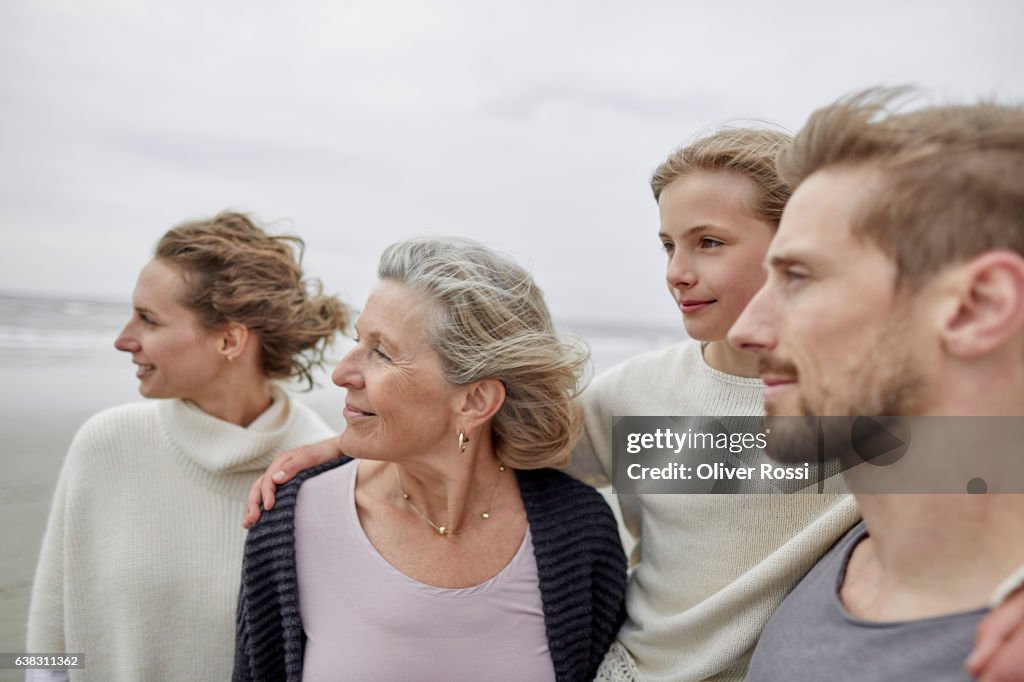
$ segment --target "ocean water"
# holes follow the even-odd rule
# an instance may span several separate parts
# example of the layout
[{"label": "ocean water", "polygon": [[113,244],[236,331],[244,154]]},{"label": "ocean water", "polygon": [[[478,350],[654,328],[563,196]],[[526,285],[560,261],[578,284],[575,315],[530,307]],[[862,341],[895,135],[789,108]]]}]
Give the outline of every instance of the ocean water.
[{"label": "ocean water", "polygon": [[[45,366],[88,363],[106,366],[110,364],[128,366],[125,356],[113,349],[113,340],[130,313],[130,303],[126,301],[97,301],[21,296],[0,293],[0,368],[30,364]],[[686,337],[681,325],[652,325],[620,324],[594,320],[555,320],[559,330],[582,338],[590,347],[595,370],[599,372],[638,353],[668,345]],[[335,350],[336,360],[345,347],[342,342]]]},{"label": "ocean water", "polygon": [[[0,652],[18,652],[24,649],[24,628],[31,582],[51,498],[63,457],[76,430],[91,414],[107,407],[140,399],[130,358],[113,348],[113,340],[131,312],[128,301],[86,301],[0,294],[0,462],[4,475],[0,476],[0,631]],[[558,321],[559,329],[582,338],[589,345],[595,373],[601,371],[636,354],[667,346],[685,337],[681,326],[647,327],[588,320]],[[317,376],[319,386],[311,392],[296,394],[297,399],[309,405],[335,428],[342,429],[343,392],[331,384],[327,371]],[[18,671],[0,671],[0,682],[24,679]],[[349,342],[341,341],[331,353],[334,362],[346,351]]]}]

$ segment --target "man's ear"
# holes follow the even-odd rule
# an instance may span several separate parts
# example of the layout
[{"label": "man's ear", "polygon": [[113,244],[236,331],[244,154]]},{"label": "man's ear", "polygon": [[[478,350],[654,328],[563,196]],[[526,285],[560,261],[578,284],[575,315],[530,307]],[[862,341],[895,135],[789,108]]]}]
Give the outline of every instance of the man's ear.
[{"label": "man's ear", "polygon": [[243,354],[250,337],[250,333],[248,329],[245,325],[235,322],[230,322],[220,331],[220,346],[219,351],[224,355],[226,359],[233,361]]},{"label": "man's ear", "polygon": [[1020,337],[1024,329],[1024,259],[1018,254],[1007,251],[997,251],[983,254],[958,266],[953,276],[953,289],[956,298],[952,313],[944,320],[941,332],[944,345],[952,355],[967,358],[985,355]]},{"label": "man's ear", "polygon": [[463,387],[457,407],[460,421],[470,428],[475,427],[491,419],[504,403],[506,395],[504,384],[498,379],[484,379]]}]

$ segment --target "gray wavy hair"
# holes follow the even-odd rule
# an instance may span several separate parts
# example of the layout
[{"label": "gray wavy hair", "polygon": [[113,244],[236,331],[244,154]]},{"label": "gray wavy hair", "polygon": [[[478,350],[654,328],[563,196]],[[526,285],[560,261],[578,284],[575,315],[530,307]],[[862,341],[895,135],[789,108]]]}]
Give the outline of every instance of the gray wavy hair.
[{"label": "gray wavy hair", "polygon": [[461,238],[417,238],[393,244],[384,251],[377,271],[381,280],[392,280],[422,293],[435,303],[427,332],[427,342],[441,358],[444,377],[450,384],[462,386],[484,379],[497,379],[503,383],[507,397],[491,423],[496,450],[504,461],[515,468],[528,469],[565,465],[582,429],[582,414],[577,399],[590,353],[579,340],[562,338],[556,333],[542,293],[529,273],[506,257],[474,241]]}]

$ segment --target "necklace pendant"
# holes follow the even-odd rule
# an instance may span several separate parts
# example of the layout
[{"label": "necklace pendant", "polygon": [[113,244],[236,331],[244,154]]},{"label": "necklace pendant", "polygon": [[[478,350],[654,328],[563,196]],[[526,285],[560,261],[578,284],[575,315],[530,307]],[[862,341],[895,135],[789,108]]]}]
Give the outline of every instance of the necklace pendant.
[{"label": "necklace pendant", "polygon": [[445,536],[449,533],[448,529],[444,526],[440,526],[437,530],[441,536]]}]

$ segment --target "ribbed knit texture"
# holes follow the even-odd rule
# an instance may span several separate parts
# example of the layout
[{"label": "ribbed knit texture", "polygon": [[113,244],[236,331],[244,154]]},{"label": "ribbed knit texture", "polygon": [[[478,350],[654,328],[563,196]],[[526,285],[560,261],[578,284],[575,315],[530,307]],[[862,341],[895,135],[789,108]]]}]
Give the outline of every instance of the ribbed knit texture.
[{"label": "ribbed knit texture", "polygon": [[[637,563],[627,588],[627,618],[599,679],[669,682],[740,681],[762,628],[779,602],[835,541],[858,520],[855,504],[849,495],[647,495],[618,495],[625,524],[638,539],[633,558]],[[571,473],[596,485],[608,485],[612,463],[612,425],[614,416],[754,416],[763,414],[763,382],[726,374],[706,365],[698,342],[689,340],[669,348],[636,357],[600,375],[583,394],[587,428],[573,455]]]},{"label": "ribbed knit texture", "polygon": [[615,519],[603,498],[593,489],[562,473],[550,470],[516,471],[533,539],[548,640],[557,681],[591,680],[624,619],[625,572],[626,560],[621,546]]},{"label": "ribbed knit texture", "polygon": [[233,624],[245,533],[241,523],[249,487],[278,451],[328,437],[333,431],[309,409],[292,402],[276,388],[274,404],[247,429],[221,421],[182,401],[151,401],[114,408],[93,416],[76,434],[60,475],[35,578],[29,615],[27,651],[86,653],[86,669],[71,671],[71,680],[126,681],[156,680],[169,681],[223,680],[230,677],[234,634]]},{"label": "ribbed knit texture", "polygon": [[[625,586],[625,562],[613,514],[597,491],[553,470],[516,471],[534,545],[548,644],[558,682],[582,682],[591,680],[622,621]],[[304,472],[278,490],[274,509],[261,515],[260,521],[250,531],[246,545],[241,589],[239,595],[234,681],[301,680],[304,639],[299,609],[294,540],[294,512],[299,488],[304,480],[351,460],[340,459]],[[425,665],[429,665],[429,651],[424,651]],[[344,567],[339,567],[339,579],[344,577]],[[424,669],[424,679],[429,679],[429,668]],[[344,671],[339,671],[338,679],[344,679]]]}]

